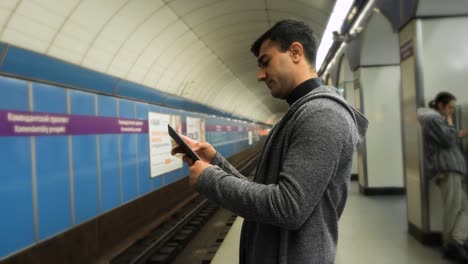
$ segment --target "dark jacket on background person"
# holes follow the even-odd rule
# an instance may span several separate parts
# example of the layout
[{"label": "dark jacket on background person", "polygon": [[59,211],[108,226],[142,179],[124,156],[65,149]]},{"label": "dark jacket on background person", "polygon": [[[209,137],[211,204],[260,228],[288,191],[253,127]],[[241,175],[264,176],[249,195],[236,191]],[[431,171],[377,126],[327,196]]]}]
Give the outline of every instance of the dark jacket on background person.
[{"label": "dark jacket on background person", "polygon": [[429,177],[432,178],[438,173],[443,172],[455,172],[466,176],[467,171],[464,157],[460,147],[460,141],[457,135],[457,132],[454,126],[449,126],[446,122],[444,117],[438,112],[432,109],[419,109],[418,115],[422,128],[424,151],[425,166],[429,169]]},{"label": "dark jacket on background person", "polygon": [[253,183],[243,176],[219,154],[214,157],[211,163],[215,165],[204,170],[197,181],[196,190],[223,207],[237,214],[245,219],[241,234],[240,263],[273,263],[330,264],[334,262],[338,236],[338,221],[343,211],[347,199],[352,163],[352,156],[367,127],[367,119],[350,106],[337,92],[335,88],[323,86],[313,90],[293,103],[283,118],[273,127],[266,140]]}]

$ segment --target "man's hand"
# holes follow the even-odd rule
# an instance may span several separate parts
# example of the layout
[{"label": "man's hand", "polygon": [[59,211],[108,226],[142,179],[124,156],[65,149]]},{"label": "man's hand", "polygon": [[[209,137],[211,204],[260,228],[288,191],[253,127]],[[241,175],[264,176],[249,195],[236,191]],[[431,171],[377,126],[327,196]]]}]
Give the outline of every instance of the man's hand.
[{"label": "man's hand", "polygon": [[458,137],[461,138],[468,136],[468,129],[463,129],[458,132]]},{"label": "man's hand", "polygon": [[[199,177],[203,170],[211,166],[210,163],[213,158],[217,152],[209,143],[205,142],[198,142],[188,137],[181,135],[182,138],[192,150],[196,152],[201,159],[194,162],[190,157],[186,156],[183,157],[183,161],[189,166],[189,183],[192,188],[195,187]],[[179,146],[175,146],[171,151],[172,156],[178,153],[185,154],[184,150]]]},{"label": "man's hand", "polygon": [[201,173],[207,168],[212,166],[212,165],[200,160],[193,162],[193,160],[186,156],[184,156],[183,160],[188,164],[189,168],[189,183],[192,188],[194,188],[196,184]]},{"label": "man's hand", "polygon": [[446,121],[449,126],[453,126],[453,118],[451,114],[446,116]]},{"label": "man's hand", "polygon": [[[205,142],[198,142],[190,138],[183,135],[181,135],[182,138],[193,151],[197,153],[200,158],[201,158],[203,162],[210,163],[213,158],[216,154],[217,153],[216,151],[209,143]],[[185,153],[182,147],[178,146],[176,146],[171,150],[171,154],[174,155],[178,153],[180,153],[185,154]]]}]

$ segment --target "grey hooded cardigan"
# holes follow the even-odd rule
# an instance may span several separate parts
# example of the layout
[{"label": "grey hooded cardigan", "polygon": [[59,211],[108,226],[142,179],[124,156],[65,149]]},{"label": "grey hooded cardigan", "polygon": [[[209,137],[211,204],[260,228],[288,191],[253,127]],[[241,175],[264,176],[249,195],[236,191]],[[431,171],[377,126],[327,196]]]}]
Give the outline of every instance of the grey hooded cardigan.
[{"label": "grey hooded cardigan", "polygon": [[348,105],[346,101],[337,93],[335,88],[323,86],[315,89],[291,105],[288,111],[279,123],[274,126],[266,140],[253,183],[243,176],[218,153],[210,163],[216,165],[203,170],[196,185],[196,190],[221,206],[245,218],[241,235],[240,256],[240,263],[284,263],[301,263],[330,264],[334,262],[338,237],[338,222],[346,203],[352,164],[352,156],[367,127],[367,121],[365,117]]},{"label": "grey hooded cardigan", "polygon": [[424,159],[426,168],[429,170],[428,176],[432,178],[441,172],[455,172],[463,175],[467,174],[466,162],[460,146],[460,140],[458,137],[457,132],[454,126],[449,126],[446,122],[444,117],[438,112],[432,109],[418,109],[418,117],[422,127],[424,151]]}]

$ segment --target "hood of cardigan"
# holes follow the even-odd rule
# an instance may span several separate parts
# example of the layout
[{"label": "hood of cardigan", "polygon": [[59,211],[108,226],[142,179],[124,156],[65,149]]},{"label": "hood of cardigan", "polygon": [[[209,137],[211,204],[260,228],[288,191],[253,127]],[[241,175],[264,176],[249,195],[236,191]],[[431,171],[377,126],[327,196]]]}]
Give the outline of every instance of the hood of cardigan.
[{"label": "hood of cardigan", "polygon": [[361,113],[354,108],[341,96],[336,88],[331,86],[322,86],[317,88],[316,88],[306,95],[301,98],[295,102],[290,106],[289,110],[284,118],[288,119],[288,115],[292,115],[300,106],[309,101],[319,98],[327,98],[335,101],[341,104],[349,113],[352,117],[357,128],[359,136],[359,144],[363,144],[368,125],[368,121],[366,117]]}]

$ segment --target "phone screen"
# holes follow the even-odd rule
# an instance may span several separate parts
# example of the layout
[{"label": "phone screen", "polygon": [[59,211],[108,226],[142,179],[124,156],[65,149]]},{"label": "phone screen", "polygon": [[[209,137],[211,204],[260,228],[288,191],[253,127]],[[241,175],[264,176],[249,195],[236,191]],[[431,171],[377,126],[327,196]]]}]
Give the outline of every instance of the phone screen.
[{"label": "phone screen", "polygon": [[200,160],[200,158],[186,143],[172,127],[168,124],[168,132],[171,137],[172,138],[173,138],[176,143],[184,149],[186,155],[192,159],[193,161]]}]

